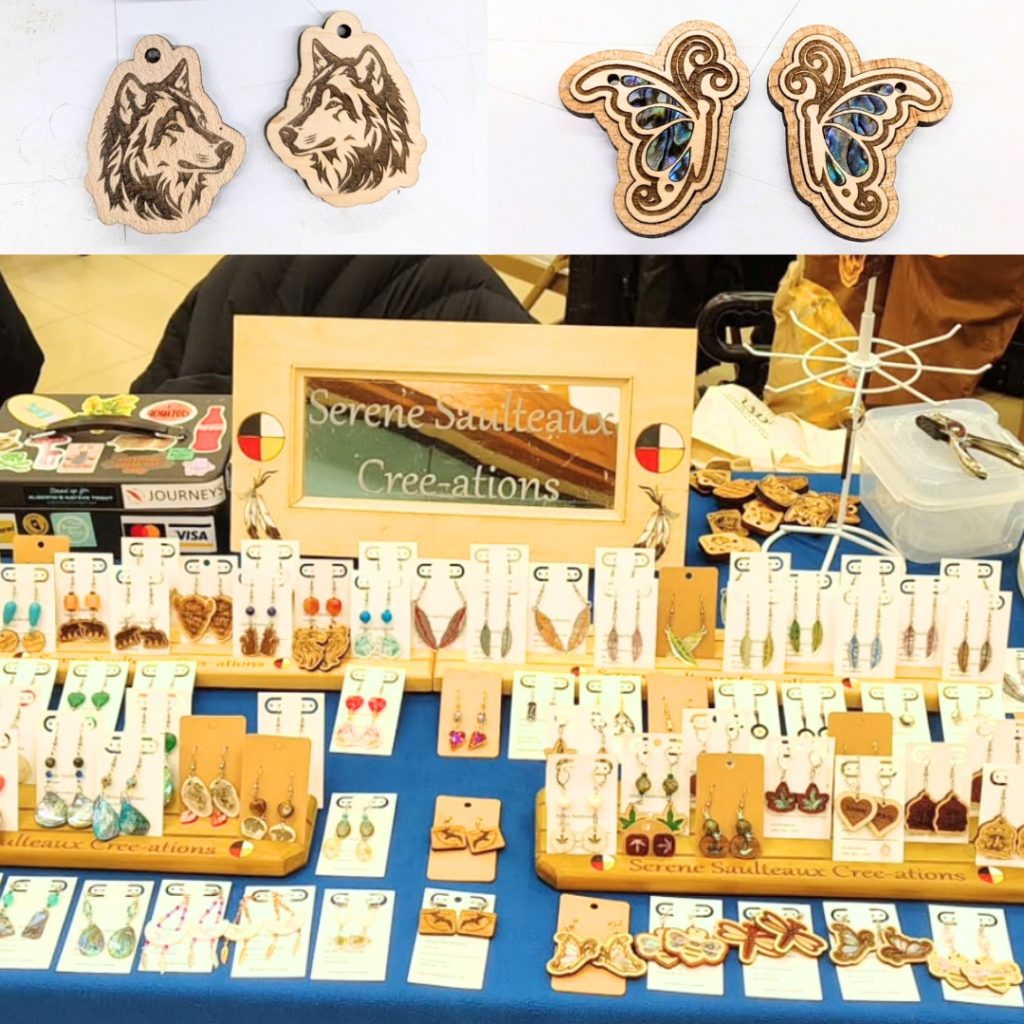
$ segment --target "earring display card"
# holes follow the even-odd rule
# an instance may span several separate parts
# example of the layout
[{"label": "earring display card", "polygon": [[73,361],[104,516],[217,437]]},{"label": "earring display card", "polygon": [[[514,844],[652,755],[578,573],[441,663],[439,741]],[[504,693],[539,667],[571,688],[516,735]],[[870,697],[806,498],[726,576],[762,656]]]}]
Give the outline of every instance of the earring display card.
[{"label": "earring display card", "polygon": [[329,748],[331,753],[365,754],[383,756],[392,756],[397,731],[406,675],[405,670],[350,666],[346,670]]},{"label": "earring display card", "polygon": [[352,584],[355,622],[355,632],[352,642],[352,655],[359,659],[387,659],[408,658],[411,653],[412,623],[411,596],[406,576],[377,572],[360,571],[354,575]]},{"label": "earring display card", "polygon": [[834,861],[901,863],[904,858],[904,806],[906,799],[906,772],[903,758],[836,755],[833,790],[833,832],[832,857]]},{"label": "earring display card", "polygon": [[530,623],[528,645],[529,654],[548,656],[576,653],[584,655],[592,617],[591,606],[588,596],[589,568],[581,563],[538,563],[530,566],[528,603],[530,610]]},{"label": "earring display card", "polygon": [[55,559],[55,584],[56,642],[62,650],[85,650],[108,644],[110,635],[111,583],[113,572],[113,556],[103,553],[85,554],[60,554]]},{"label": "earring display card", "polygon": [[983,768],[978,817],[978,827],[975,839],[975,861],[978,866],[993,866],[1019,868],[1024,867],[1024,835],[1021,831],[1024,820],[1024,764],[1015,762],[989,763]]},{"label": "earring display card", "polygon": [[247,540],[242,541],[240,552],[240,568],[241,572],[258,571],[266,572],[273,576],[282,577],[290,584],[290,589],[296,587],[300,561],[300,548],[298,540]]},{"label": "earring display card", "polygon": [[790,556],[772,553],[766,554],[732,553],[730,563],[730,573],[725,612],[723,651],[723,672],[778,675],[784,670],[786,654],[786,632],[791,620]]},{"label": "earring display card", "polygon": [[722,711],[733,710],[749,713],[751,724],[751,750],[760,750],[767,739],[771,736],[781,735],[781,726],[777,687],[775,681],[758,681],[727,679],[719,679],[714,682],[714,706]]},{"label": "earring display card", "polygon": [[[556,956],[561,953],[563,944],[558,937],[565,939],[573,936],[583,940],[592,939],[603,944],[616,935],[629,934],[631,906],[627,901],[589,897],[563,893],[559,898],[558,916],[555,930]],[[551,987],[554,992],[590,995],[624,996],[627,988],[626,979],[589,963],[568,976],[551,976]]]},{"label": "earring display card", "polygon": [[74,712],[86,721],[89,726],[104,732],[111,732],[116,726],[128,681],[129,665],[128,661],[70,661],[66,672],[59,706],[59,710]]},{"label": "earring display card", "polygon": [[688,828],[688,804],[680,774],[682,743],[680,735],[645,733],[625,737],[622,744],[621,778],[619,811],[623,828],[625,822],[640,816],[659,816],[670,817],[674,826],[677,813],[680,818],[676,835],[686,835]]},{"label": "earring display card", "polygon": [[1003,683],[1002,688],[1005,708],[1007,713],[1024,713],[1024,649],[1008,649],[1003,665]]},{"label": "earring display card", "polygon": [[789,575],[792,592],[790,616],[786,624],[786,663],[788,667],[799,666],[804,669],[832,667],[834,658],[838,596],[840,592],[840,578],[838,573],[795,571]]},{"label": "earring display card", "polygon": [[171,596],[171,643],[177,653],[189,652],[200,653],[208,652],[212,648],[228,651],[231,645],[234,617],[234,605],[237,600],[235,586],[238,574],[238,559],[231,555],[184,557],[180,559]]},{"label": "earring display card", "polygon": [[992,593],[979,586],[970,587],[965,584],[954,589],[947,599],[942,664],[942,680],[965,681],[1001,685],[1009,640],[1012,594],[1008,592]]},{"label": "earring display card", "polygon": [[73,899],[78,879],[73,876],[25,876],[7,875],[0,902],[11,931],[0,943],[0,969],[31,970],[49,970]]},{"label": "earring display card", "polygon": [[[1021,977],[1019,971],[1012,970],[1015,960],[1004,909],[996,906],[970,907],[929,904],[928,911],[936,950],[949,955],[951,967],[955,968],[957,956],[964,958],[967,964],[977,964],[990,970],[994,978],[1002,975],[1012,979]],[[962,984],[955,985],[944,979],[941,986],[944,999],[949,1002],[1018,1008],[1024,1007],[1020,983],[1010,984],[1006,992],[998,993],[988,988]]]},{"label": "earring display card", "polygon": [[478,758],[494,758],[500,755],[501,742],[502,679],[500,674],[481,670],[448,669],[444,674],[440,696],[437,753],[443,757]]},{"label": "earring display card", "polygon": [[355,564],[350,560],[306,559],[299,562],[293,600],[293,621],[295,629],[292,652],[294,661],[307,671],[333,671],[350,651],[352,619],[352,580]]},{"label": "earring display card", "polygon": [[908,575],[901,580],[897,591],[896,612],[898,623],[897,664],[904,667],[936,668],[940,665],[944,648],[946,591],[950,585],[937,576]]},{"label": "earring display card", "polygon": [[[209,786],[215,779],[225,778],[235,790],[240,814],[251,791],[243,789],[243,753],[247,724],[244,716],[204,716],[188,715],[180,719],[179,766],[181,781],[179,797],[184,805],[180,821],[191,835],[217,835],[221,829],[235,835],[239,826],[239,819],[223,813],[213,806]],[[202,787],[190,784],[190,780],[198,780]],[[188,796],[195,789],[196,798]]]},{"label": "earring display card", "polygon": [[[753,963],[742,967],[745,997],[752,998],[821,1001],[823,997],[818,960],[792,950],[779,958],[758,955]],[[739,899],[737,909],[738,921],[750,921],[762,910],[772,911],[785,918],[798,918],[809,928],[814,928],[811,905],[799,903],[755,903]]]},{"label": "earring display card", "polygon": [[527,643],[530,630],[530,590],[529,549],[527,545],[471,545],[471,555],[467,577],[467,661],[522,663],[526,661]]},{"label": "earring display card", "polygon": [[56,966],[57,972],[115,975],[127,975],[131,973],[141,941],[143,927],[155,884],[149,880],[132,881],[83,880],[81,894]]},{"label": "earring display card", "polygon": [[908,841],[939,844],[966,843],[969,837],[969,813],[971,793],[971,776],[967,766],[968,749],[965,743],[925,743],[907,745],[906,750],[906,803],[905,807],[906,833]]},{"label": "earring display card", "polygon": [[659,571],[656,640],[656,653],[659,658],[672,657],[687,667],[695,667],[697,659],[713,658],[715,653],[716,612],[719,574],[716,567],[684,567],[680,568],[663,568]]},{"label": "earring display card", "polygon": [[[116,812],[120,812],[127,800],[148,822],[149,826],[145,834],[160,838],[164,833],[163,777],[164,755],[163,736],[159,733],[146,736],[130,731],[111,734],[104,744],[96,746],[97,767],[93,774],[97,784],[86,792],[103,793]],[[108,775],[111,781],[105,788],[102,781]],[[130,779],[135,780],[132,785],[127,784]]]},{"label": "earring display card", "polygon": [[681,727],[683,709],[688,708],[706,708],[708,704],[707,678],[702,676],[689,676],[667,672],[655,672],[646,674],[648,727],[653,732],[677,732]]},{"label": "earring display card", "polygon": [[54,651],[56,647],[56,617],[54,591],[54,566],[50,564],[29,564],[3,565],[0,569],[0,654],[9,655],[20,653],[32,656]]},{"label": "earring display card", "polygon": [[[483,989],[491,940],[483,937],[457,934],[447,935],[417,933],[407,976],[408,983],[479,991]],[[468,910],[496,914],[496,898],[493,894],[426,888],[420,910],[451,910],[457,919]]]},{"label": "earring display card", "polygon": [[764,758],[759,754],[739,754],[734,752],[725,754],[713,753],[700,753],[696,760],[697,787],[696,792],[696,808],[693,832],[700,836],[705,812],[717,820],[727,835],[735,835],[739,840],[741,832],[736,826],[741,817],[749,822],[752,836],[759,842],[764,835],[764,807],[765,777]]},{"label": "earring display card", "polygon": [[466,624],[468,613],[466,593],[467,561],[437,560],[424,560],[417,563],[412,588],[412,649],[414,654],[422,655],[441,650],[464,655],[466,648]]},{"label": "earring display card", "polygon": [[655,554],[653,550],[637,548],[598,548],[596,552],[594,624],[594,665],[599,669],[651,669],[655,667],[658,619],[658,587],[655,570]]},{"label": "earring display card", "polygon": [[170,773],[172,797],[164,806],[167,811],[180,813],[180,741],[182,717],[191,714],[191,687],[175,690],[152,690],[140,689],[137,682],[126,692],[125,731],[154,737],[160,746],[162,759]]},{"label": "earring display card", "polygon": [[510,760],[544,760],[547,748],[551,745],[549,734],[551,722],[559,720],[560,711],[574,707],[576,679],[570,674],[527,672],[516,672],[513,679],[508,756]]},{"label": "earring display card", "polygon": [[333,793],[327,804],[327,818],[315,874],[321,876],[340,877],[382,878],[386,875],[389,851],[397,805],[397,794]]},{"label": "earring display card", "polygon": [[[453,845],[448,848],[430,850],[426,874],[431,881],[478,883],[490,883],[496,880],[499,849],[488,849],[478,853],[472,852],[469,842],[474,832],[487,829],[500,828],[501,801],[496,799],[439,795],[436,799],[432,829],[444,828],[453,834]],[[465,847],[460,844],[458,838],[465,835],[467,840]],[[431,837],[426,837],[432,846]]]},{"label": "earring display card", "polygon": [[971,803],[976,806],[980,799],[984,767],[989,764],[1016,763],[1024,746],[1024,719],[993,719],[986,717],[977,717],[969,721],[967,729],[967,759],[968,769],[971,774]]},{"label": "earring display card", "polygon": [[318,808],[324,805],[324,734],[325,730],[324,695],[315,693],[279,692],[261,692],[257,698],[257,732],[264,735],[278,735],[292,737],[305,737],[311,741],[311,759],[309,773],[309,793],[316,798]]},{"label": "earring display card", "polygon": [[977,718],[1004,719],[1004,690],[997,685],[968,683],[942,684],[938,686],[938,695],[943,737],[950,742],[967,742],[968,730],[970,721]]},{"label": "earring display card", "polygon": [[764,834],[767,839],[830,840],[832,833],[832,812],[831,803],[834,768],[835,741],[827,736],[770,737],[764,750],[765,798]]},{"label": "earring display card", "polygon": [[[40,722],[40,730],[35,746],[36,803],[37,807],[47,792],[55,793],[68,805],[80,789],[88,795],[98,792],[101,774],[106,767],[102,750],[103,734],[93,728],[89,728],[82,717],[66,710],[44,714]],[[80,757],[83,762],[81,779],[77,778],[74,761]],[[46,763],[50,758],[56,763],[51,768]]]},{"label": "earring display card", "polygon": [[[687,934],[694,946],[700,946],[702,955],[711,950],[718,923],[723,918],[723,901],[715,898],[704,899],[652,896],[650,900],[649,919],[649,932],[657,934],[656,929],[676,929]],[[648,964],[647,977],[647,990],[686,994],[724,996],[724,964],[705,961],[692,966],[687,962],[666,968],[653,961]],[[711,956],[712,962],[718,956]]]},{"label": "earring display card", "polygon": [[233,652],[235,658],[261,657],[267,659],[290,659],[294,624],[292,620],[292,586],[289,575],[256,570],[243,569],[239,575],[238,598],[234,605]]},{"label": "earring display card", "polygon": [[783,710],[786,733],[790,736],[828,735],[829,715],[846,712],[845,693],[841,684],[796,684],[784,683],[782,687]]},{"label": "earring display card", "polygon": [[642,677],[621,675],[581,675],[579,679],[579,706],[603,717],[603,726],[609,742],[615,738],[643,731],[643,716]]},{"label": "earring display card", "polygon": [[545,791],[548,795],[546,806],[546,852],[550,854],[577,854],[585,856],[603,855],[613,856],[617,853],[618,762],[607,755],[562,755],[549,756],[546,763]]},{"label": "earring display card", "polygon": [[902,567],[891,558],[854,556],[843,556],[838,605],[833,669],[837,677],[891,679],[895,676],[896,663],[898,616],[892,613],[902,578]]},{"label": "earring display card", "polygon": [[246,886],[243,897],[255,934],[236,943],[230,977],[235,978],[306,978],[316,895],[316,886],[284,886],[278,887]]},{"label": "earring display card", "polygon": [[151,915],[142,933],[142,953],[138,968],[142,972],[209,974],[219,966],[218,949],[224,934],[226,913],[232,885],[228,880],[191,880],[163,879],[159,884]]},{"label": "earring display card", "polygon": [[394,890],[354,890],[324,889],[310,975],[310,979],[316,981],[341,981],[386,982],[389,950],[396,894]]},{"label": "earring display card", "polygon": [[242,816],[255,815],[260,818],[258,800],[266,802],[265,819],[269,828],[261,839],[265,842],[305,844],[307,832],[314,825],[308,818],[310,761],[312,742],[308,737],[294,737],[283,735],[250,735],[244,736],[240,798]]},{"label": "earring display card", "polygon": [[0,779],[4,783],[0,788],[0,832],[17,832],[19,826],[18,811],[19,799],[18,782],[25,773],[21,770],[19,748],[18,730],[1,730],[0,735]]},{"label": "earring display card", "polygon": [[17,734],[19,761],[19,783],[35,784],[36,739],[40,732],[40,722],[50,703],[58,665],[56,660],[18,659],[1,659],[0,664],[0,721],[5,729]]},{"label": "earring display card", "polygon": [[[913,940],[904,941],[896,905],[891,903],[837,902],[825,901],[823,905],[824,915],[830,926],[831,945],[847,955],[866,946],[869,951],[859,963],[844,963],[836,971],[843,1000],[855,1002],[891,1002],[898,1003],[919,1002],[921,998],[910,962],[896,967],[878,958],[875,952],[881,945],[894,945],[894,952],[906,950]],[[888,944],[882,939],[883,929],[896,929]]]},{"label": "earring display card", "polygon": [[927,743],[930,738],[928,716],[923,683],[888,683],[861,686],[861,702],[863,711],[867,713],[887,713],[891,715],[893,726],[893,745],[897,749],[910,743]]},{"label": "earring display card", "polygon": [[143,565],[124,564],[114,570],[111,618],[110,649],[113,654],[140,651],[150,655],[170,652],[170,590],[169,577],[163,569],[153,569]]}]

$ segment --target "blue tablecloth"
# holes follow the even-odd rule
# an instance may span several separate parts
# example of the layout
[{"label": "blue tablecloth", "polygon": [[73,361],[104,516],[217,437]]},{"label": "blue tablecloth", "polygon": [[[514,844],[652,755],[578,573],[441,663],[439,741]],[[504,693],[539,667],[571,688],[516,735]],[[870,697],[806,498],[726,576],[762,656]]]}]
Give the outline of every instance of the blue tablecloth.
[{"label": "blue tablecloth", "polygon": [[[399,796],[388,874],[383,883],[315,878],[312,864],[289,880],[332,888],[385,886],[398,890],[387,982],[383,984],[231,979],[225,967],[208,976],[135,974],[125,978],[33,972],[0,971],[0,1022],[56,1021],[65,1013],[77,1024],[143,1017],[154,1024],[270,1022],[293,1015],[307,1024],[348,1019],[360,1022],[430,1020],[445,1012],[464,1021],[576,1021],[585,1013],[589,1024],[618,1021],[627,1016],[647,1022],[691,1019],[786,1022],[819,1021],[826,1015],[843,1022],[1005,1020],[1007,1011],[944,1002],[939,983],[921,967],[915,967],[922,1004],[842,1003],[835,968],[825,959],[819,962],[827,1011],[818,1002],[745,999],[739,961],[731,954],[725,965],[726,994],[723,998],[647,992],[645,980],[632,982],[624,999],[555,995],[543,967],[551,951],[558,896],[533,874],[534,796],[544,781],[542,764],[506,761],[507,735],[503,736],[501,759],[468,763],[435,754],[438,705],[435,695],[409,695],[404,704],[393,758],[327,755],[326,791],[396,791]],[[509,847],[500,856],[496,884],[499,931],[492,943],[484,990],[479,993],[407,985],[406,979],[423,888],[434,799],[437,794],[497,797],[503,801],[502,823]],[[199,714],[244,714],[255,729],[256,699],[252,692],[198,690],[194,707]],[[694,495],[690,507],[689,564],[704,564],[695,544],[712,501]],[[803,539],[784,542],[799,567],[813,568],[820,562],[824,542]],[[908,934],[930,934],[925,904],[900,903],[901,923]],[[1024,958],[1024,907],[1009,907],[1008,918],[1018,959]],[[634,929],[648,925],[648,896],[631,896]],[[1024,611],[1018,594],[1014,603],[1015,644],[1024,646]],[[815,931],[827,935],[820,901],[813,901]],[[1015,591],[1015,566],[1010,559],[1002,585]],[[333,721],[338,695],[327,698],[328,727]],[[230,909],[233,914],[245,881],[239,878]],[[818,479],[815,486],[835,489],[835,480]],[[725,899],[726,915],[735,913],[735,899]],[[322,814],[315,841],[318,846],[323,825]]]}]

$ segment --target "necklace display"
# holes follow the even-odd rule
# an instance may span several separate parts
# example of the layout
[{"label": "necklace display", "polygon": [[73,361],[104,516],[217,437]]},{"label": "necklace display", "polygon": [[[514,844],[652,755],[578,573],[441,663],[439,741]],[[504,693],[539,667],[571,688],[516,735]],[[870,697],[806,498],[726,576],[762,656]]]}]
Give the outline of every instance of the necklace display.
[{"label": "necklace display", "polygon": [[591,621],[590,604],[580,591],[578,582],[573,581],[571,585],[574,593],[580,603],[581,607],[574,620],[567,639],[563,641],[553,621],[541,608],[541,606],[547,585],[546,581],[541,584],[532,610],[535,624],[538,634],[547,646],[558,652],[570,652],[575,650],[585,642]]}]

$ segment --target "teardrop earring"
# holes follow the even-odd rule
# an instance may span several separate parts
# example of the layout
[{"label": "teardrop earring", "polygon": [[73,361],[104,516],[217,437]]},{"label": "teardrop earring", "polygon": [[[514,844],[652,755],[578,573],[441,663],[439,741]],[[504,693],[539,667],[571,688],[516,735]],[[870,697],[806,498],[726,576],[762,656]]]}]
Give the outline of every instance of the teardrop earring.
[{"label": "teardrop earring", "polygon": [[94,837],[101,842],[107,842],[115,838],[119,833],[119,816],[107,794],[108,790],[112,787],[119,754],[115,753],[106,771],[101,779],[99,794],[94,802],[93,809],[92,828]]},{"label": "teardrop earring", "polygon": [[145,815],[132,801],[133,792],[137,787],[142,765],[143,754],[140,747],[138,758],[135,767],[125,780],[125,785],[121,797],[121,805],[118,820],[118,826],[122,834],[144,836],[149,833],[151,825],[149,820]]},{"label": "teardrop earring", "polygon": [[86,796],[83,790],[84,770],[85,763],[83,755],[84,732],[85,724],[81,723],[77,748],[73,762],[76,784],[76,791],[68,810],[68,826],[77,829],[87,829],[92,825],[93,801]]},{"label": "teardrop earring", "polygon": [[48,829],[60,827],[67,824],[68,810],[67,802],[53,789],[57,774],[57,757],[59,741],[59,723],[55,716],[53,722],[53,736],[50,752],[44,760],[44,792],[35,809],[34,820],[40,827]]},{"label": "teardrop earring", "polygon": [[42,605],[39,599],[39,589],[38,580],[33,578],[33,596],[28,608],[28,622],[29,628],[23,636],[21,641],[23,649],[28,653],[38,653],[46,647],[46,639],[39,627],[42,617]]}]

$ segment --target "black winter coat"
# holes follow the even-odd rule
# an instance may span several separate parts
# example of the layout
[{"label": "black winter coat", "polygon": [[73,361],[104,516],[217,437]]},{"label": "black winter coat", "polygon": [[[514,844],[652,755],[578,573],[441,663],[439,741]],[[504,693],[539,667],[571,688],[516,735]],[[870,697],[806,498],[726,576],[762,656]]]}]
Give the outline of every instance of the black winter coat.
[{"label": "black winter coat", "polygon": [[533,320],[494,271],[476,256],[234,256],[223,259],[195,286],[171,318],[149,366],[132,385],[132,392],[225,393],[231,392],[233,320],[234,315],[349,317],[521,323]]}]

